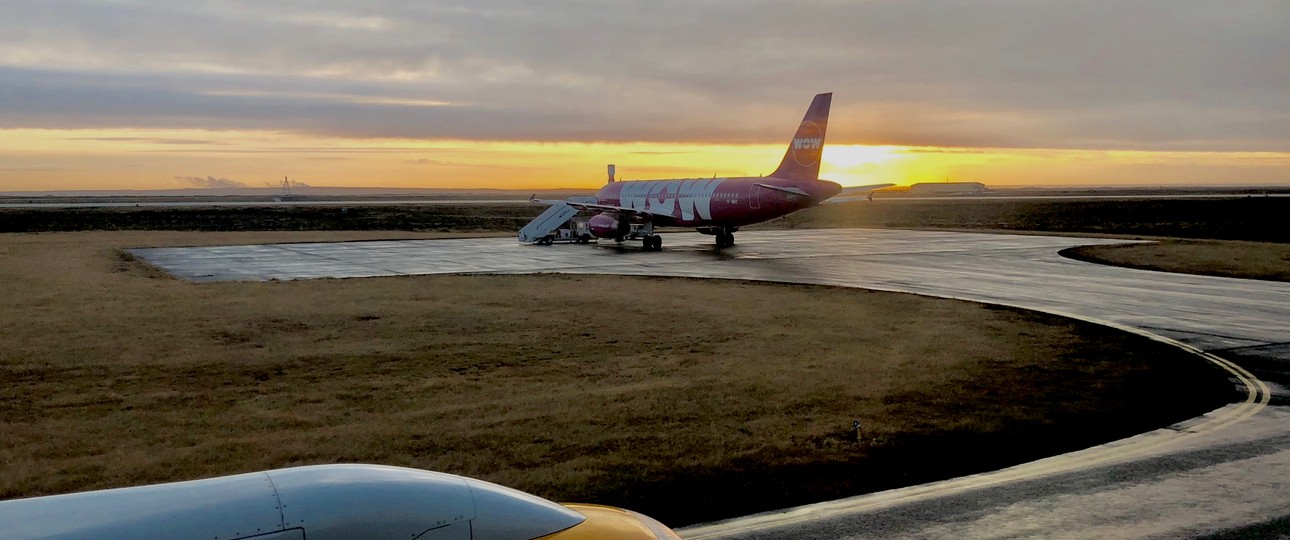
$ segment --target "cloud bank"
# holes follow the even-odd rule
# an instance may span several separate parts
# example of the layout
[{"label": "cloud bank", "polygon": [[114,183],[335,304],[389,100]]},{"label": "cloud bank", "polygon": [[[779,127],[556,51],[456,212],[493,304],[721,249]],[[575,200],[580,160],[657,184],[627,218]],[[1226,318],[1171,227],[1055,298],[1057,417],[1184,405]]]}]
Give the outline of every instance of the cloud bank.
[{"label": "cloud bank", "polygon": [[988,0],[983,2],[810,0],[787,2],[733,0],[632,2],[490,0],[262,2],[243,0],[101,2],[88,0],[10,0],[0,23],[0,127],[261,129],[349,137],[570,141],[781,142],[815,92],[835,91],[831,141],[905,145],[1177,150],[1290,151],[1290,5],[1274,0],[1223,3],[1187,0],[1065,1]]}]

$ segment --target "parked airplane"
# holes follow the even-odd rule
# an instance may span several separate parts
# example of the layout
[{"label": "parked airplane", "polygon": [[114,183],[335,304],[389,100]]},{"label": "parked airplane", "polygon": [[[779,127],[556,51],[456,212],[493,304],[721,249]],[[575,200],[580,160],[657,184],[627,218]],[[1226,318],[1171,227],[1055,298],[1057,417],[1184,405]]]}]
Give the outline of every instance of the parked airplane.
[{"label": "parked airplane", "polygon": [[199,480],[4,501],[0,501],[0,537],[9,540],[60,539],[122,540],[127,539],[306,540],[404,539],[411,540],[582,540],[587,539],[680,540],[669,528],[646,516],[617,508],[591,505],[559,505],[532,495],[479,480],[422,470],[370,465],[321,465],[267,471]]},{"label": "parked airplane", "polygon": [[715,235],[717,247],[734,246],[734,234],[740,227],[766,221],[826,202],[843,202],[871,196],[873,191],[894,185],[889,183],[845,188],[831,181],[820,180],[818,176],[832,94],[824,93],[815,96],[795,134],[780,165],[769,177],[758,177],[634,181],[615,182],[611,165],[609,184],[599,190],[592,201],[576,197],[565,200],[532,200],[537,203],[569,206],[580,210],[599,212],[588,221],[590,233],[599,238],[611,238],[620,242],[628,238],[641,238],[646,249],[660,250],[663,240],[653,232],[656,226],[694,227],[701,233]]}]

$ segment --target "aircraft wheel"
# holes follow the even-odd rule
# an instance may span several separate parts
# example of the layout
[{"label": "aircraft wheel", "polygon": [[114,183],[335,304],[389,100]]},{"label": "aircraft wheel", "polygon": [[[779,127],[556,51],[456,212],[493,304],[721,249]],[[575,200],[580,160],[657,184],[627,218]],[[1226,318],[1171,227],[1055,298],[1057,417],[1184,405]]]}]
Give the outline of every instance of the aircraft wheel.
[{"label": "aircraft wheel", "polygon": [[583,233],[579,238],[579,242],[585,244],[589,243],[591,239],[591,235],[589,234]]},{"label": "aircraft wheel", "polygon": [[653,250],[660,251],[662,244],[662,240],[661,236],[655,235],[650,238]]}]

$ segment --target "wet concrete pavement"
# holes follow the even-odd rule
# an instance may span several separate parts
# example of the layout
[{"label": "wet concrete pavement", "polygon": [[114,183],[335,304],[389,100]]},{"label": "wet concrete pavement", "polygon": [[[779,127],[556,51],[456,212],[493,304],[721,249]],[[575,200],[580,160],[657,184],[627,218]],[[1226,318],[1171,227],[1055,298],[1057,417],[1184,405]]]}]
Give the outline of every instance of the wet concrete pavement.
[{"label": "wet concrete pavement", "polygon": [[1056,253],[1065,247],[1121,241],[1083,238],[891,230],[838,229],[832,230],[740,232],[736,247],[717,250],[709,237],[693,233],[665,234],[663,252],[642,252],[637,245],[520,245],[510,238],[137,249],[135,255],[182,278],[197,281],[292,279],[450,273],[588,273],[733,278],[862,287],[1000,303],[1089,319],[1169,339],[1241,364],[1230,366],[1234,381],[1248,388],[1248,399],[1189,422],[1103,446],[984,474],[691,528],[681,532],[687,538],[1048,537],[1168,537],[1201,535],[1275,520],[1290,514],[1290,409],[1281,408],[1290,369],[1290,284],[1152,272],[1095,265],[1063,258]]}]

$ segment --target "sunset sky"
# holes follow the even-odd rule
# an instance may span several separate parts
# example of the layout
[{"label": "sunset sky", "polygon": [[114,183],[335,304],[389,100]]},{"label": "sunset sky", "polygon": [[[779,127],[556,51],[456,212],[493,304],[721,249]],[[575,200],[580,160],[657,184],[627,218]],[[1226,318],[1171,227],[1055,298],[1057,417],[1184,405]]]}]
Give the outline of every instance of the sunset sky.
[{"label": "sunset sky", "polygon": [[627,179],[764,174],[774,169],[813,94],[834,91],[822,176],[846,184],[963,180],[998,185],[1061,185],[1290,184],[1290,4],[1283,1],[1031,1],[655,0],[276,1],[230,0],[0,0],[0,191],[166,189],[192,187],[263,187],[288,176],[312,186],[500,188],[599,187],[609,162]]}]

